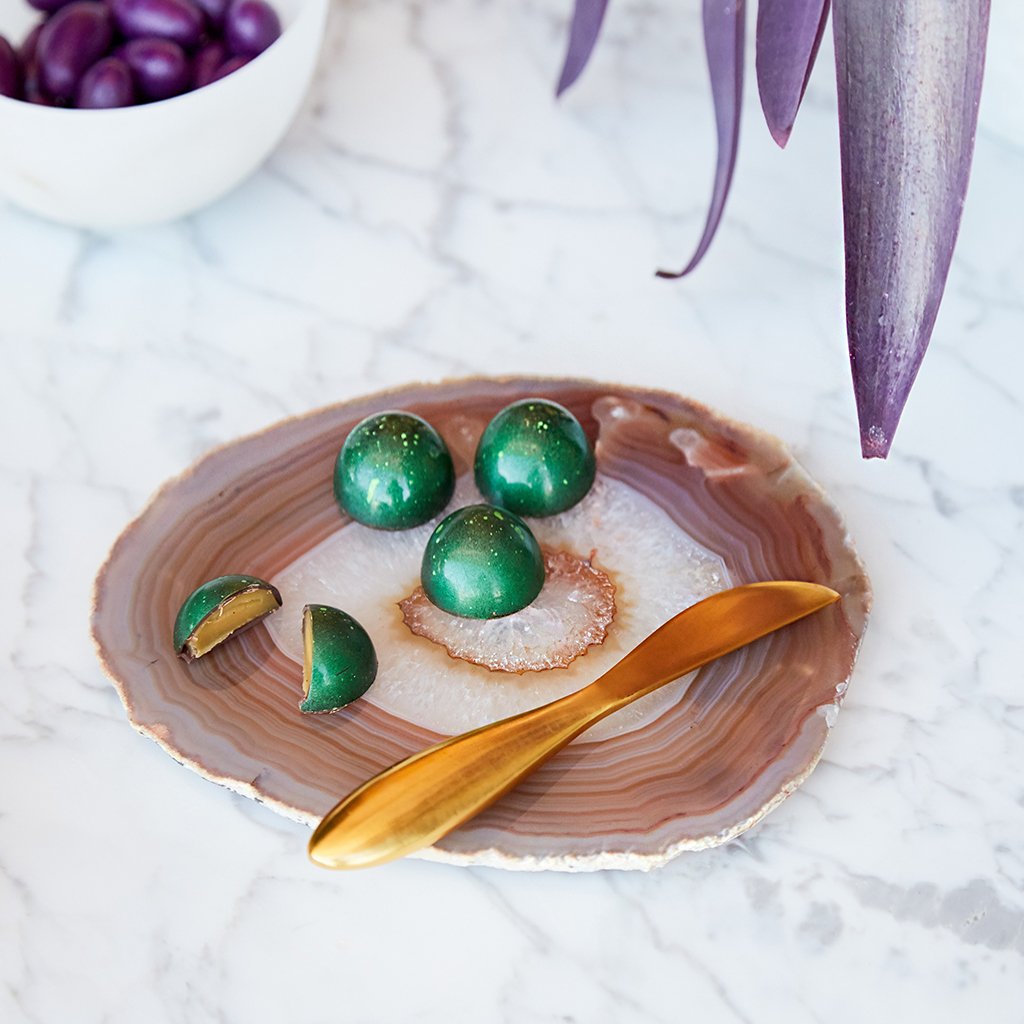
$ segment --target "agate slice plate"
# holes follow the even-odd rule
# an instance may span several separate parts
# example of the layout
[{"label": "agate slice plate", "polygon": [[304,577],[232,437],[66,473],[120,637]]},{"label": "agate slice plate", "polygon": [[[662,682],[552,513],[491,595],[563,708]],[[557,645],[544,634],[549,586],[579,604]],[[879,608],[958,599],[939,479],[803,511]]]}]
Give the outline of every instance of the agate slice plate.
[{"label": "agate slice plate", "polygon": [[[349,429],[366,416],[392,407],[412,411],[435,425],[451,447],[466,500],[474,441],[497,410],[519,398],[542,395],[570,408],[596,445],[599,477],[595,503],[625,492],[646,511],[629,514],[639,559],[654,530],[672,529],[690,545],[672,555],[692,565],[693,582],[677,581],[690,602],[721,586],[785,577],[827,584],[842,593],[841,603],[712,664],[617,726],[584,735],[497,804],[423,854],[430,859],[522,869],[656,868],[680,853],[722,844],[756,823],[806,779],[818,761],[847,687],[870,607],[869,583],[836,509],[777,440],[673,394],[572,379],[476,379],[409,387],[344,403],[285,422],[215,451],[163,488],[118,540],[97,579],[92,624],[100,659],[121,695],[132,724],[193,771],[312,826],[343,796],[376,772],[441,738],[457,724],[508,706],[505,698],[537,703],[582,684],[636,641],[671,614],[647,607],[641,570],[635,564],[617,580],[616,613],[605,639],[569,666],[516,676],[453,659],[444,648],[409,632],[397,603],[416,581],[396,578],[394,595],[371,632],[382,659],[420,668],[401,685],[376,682],[365,697],[332,716],[299,713],[300,675],[287,617],[323,595],[302,593],[295,571],[330,549],[341,531],[367,529],[342,518],[331,492],[335,457]],[[180,602],[198,583],[229,572],[247,572],[282,585],[285,609],[190,665],[176,658],[169,636]],[[596,561],[615,580],[617,555],[634,544],[606,510],[584,505],[537,529],[542,545],[565,546],[580,527]],[[374,565],[388,572],[388,560],[374,556]],[[393,563],[408,566],[408,551]]]}]

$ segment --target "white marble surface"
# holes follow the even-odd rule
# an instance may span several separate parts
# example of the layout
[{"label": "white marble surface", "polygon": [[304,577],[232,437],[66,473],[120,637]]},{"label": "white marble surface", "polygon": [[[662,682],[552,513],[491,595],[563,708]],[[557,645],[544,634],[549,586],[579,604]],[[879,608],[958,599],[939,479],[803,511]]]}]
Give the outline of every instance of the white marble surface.
[{"label": "white marble surface", "polygon": [[[217,206],[178,225],[107,236],[62,229],[0,205],[0,556],[0,1020],[7,1022],[351,1022],[723,1022],[1020,1021],[1024,1002],[1024,454],[1024,116],[1018,5],[997,4],[972,189],[937,333],[888,464],[860,461],[843,333],[837,146],[829,59],[819,67],[788,152],[773,148],[750,90],[737,183],[722,232],[702,269],[685,283],[656,282],[652,269],[681,263],[700,229],[711,164],[711,123],[694,0],[615,0],[604,45],[577,90],[558,107],[551,100],[568,2],[339,0],[322,69],[304,114],[268,167]],[[525,875],[407,861],[353,876],[320,873],[304,859],[305,830],[188,773],[131,728],[91,652],[87,621],[91,580],[109,544],[158,484],[214,445],[306,409],[407,380],[516,370],[587,375],[681,390],[781,435],[842,507],[876,585],[876,612],[845,706],[822,763],[805,787],[742,841],[646,874]]]}]

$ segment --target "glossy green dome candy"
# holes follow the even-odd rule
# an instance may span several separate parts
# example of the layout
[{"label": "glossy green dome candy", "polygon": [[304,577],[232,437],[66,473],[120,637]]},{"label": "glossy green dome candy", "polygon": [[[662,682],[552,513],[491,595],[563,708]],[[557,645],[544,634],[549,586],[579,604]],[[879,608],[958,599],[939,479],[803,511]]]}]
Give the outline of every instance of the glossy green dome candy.
[{"label": "glossy green dome candy", "polygon": [[332,606],[312,604],[304,606],[303,619],[304,660],[302,682],[304,697],[299,706],[301,711],[308,713],[323,713],[335,711],[361,697],[375,680],[378,666],[375,648],[364,628],[350,615]]},{"label": "glossy green dome candy", "polygon": [[364,419],[348,435],[338,455],[334,476],[334,495],[342,511],[367,526],[389,530],[405,529],[421,525],[442,511],[451,499],[455,483],[453,463],[445,442],[431,425],[418,416],[403,411],[388,411]]},{"label": "glossy green dome candy", "polygon": [[529,605],[541,591],[545,576],[543,557],[534,535],[518,516],[485,503],[459,509],[448,516],[437,526],[428,542],[422,561],[421,580],[424,592],[431,602],[450,614],[469,618],[488,619],[509,615]]},{"label": "glossy green dome candy", "polygon": [[572,507],[586,495],[594,481],[596,466],[593,449],[579,422],[571,412],[556,402],[531,397],[509,405],[493,418],[480,439],[475,458],[476,485],[488,500],[521,515],[540,517],[553,515]]}]

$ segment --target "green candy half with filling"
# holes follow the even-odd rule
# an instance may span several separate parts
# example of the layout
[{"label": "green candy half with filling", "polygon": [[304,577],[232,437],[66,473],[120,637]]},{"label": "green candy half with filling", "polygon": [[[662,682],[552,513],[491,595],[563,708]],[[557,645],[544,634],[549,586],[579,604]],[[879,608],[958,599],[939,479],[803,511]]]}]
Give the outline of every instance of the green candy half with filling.
[{"label": "green candy half with filling", "polygon": [[304,713],[329,713],[340,709],[363,695],[375,680],[378,666],[375,648],[367,632],[351,615],[331,606],[310,603],[304,607],[302,624],[304,647],[304,658],[302,684],[304,697],[299,706]]},{"label": "green candy half with filling", "polygon": [[259,577],[241,574],[231,574],[208,580],[191,593],[180,607],[173,629],[173,646],[179,656],[188,661],[201,657],[230,637],[261,620],[281,606],[281,595],[275,587]]}]

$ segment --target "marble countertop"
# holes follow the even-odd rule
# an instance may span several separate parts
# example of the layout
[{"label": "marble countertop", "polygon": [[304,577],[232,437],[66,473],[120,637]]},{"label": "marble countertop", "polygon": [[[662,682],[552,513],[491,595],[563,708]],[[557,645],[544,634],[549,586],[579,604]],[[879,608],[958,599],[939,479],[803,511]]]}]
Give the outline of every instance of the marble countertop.
[{"label": "marble countertop", "polygon": [[[615,0],[603,46],[578,88],[557,106],[551,98],[569,5],[469,0],[342,0],[308,104],[283,145],[256,177],[210,209],[171,226],[111,234],[66,230],[0,204],[0,511],[3,582],[0,605],[0,1021],[81,1024],[319,1021],[580,1024],[675,1022],[1019,1021],[1024,998],[1024,346],[1024,122],[1020,11],[995,4],[986,93],[962,235],[933,342],[887,464],[860,460],[843,327],[842,260],[834,82],[825,52],[787,152],[771,144],[749,83],[741,160],[724,226],[703,267],[683,283],[655,280],[655,267],[682,263],[700,230],[712,164],[712,127],[695,0]],[[860,661],[822,762],[805,786],[743,839],[652,873],[522,874],[409,861],[353,875],[320,872],[305,860],[306,830],[189,773],[131,728],[93,653],[87,624],[92,579],[113,539],[159,484],[214,446],[292,414],[405,381],[516,371],[580,375],[678,390],[781,436],[842,509],[875,585],[875,610]]]}]

